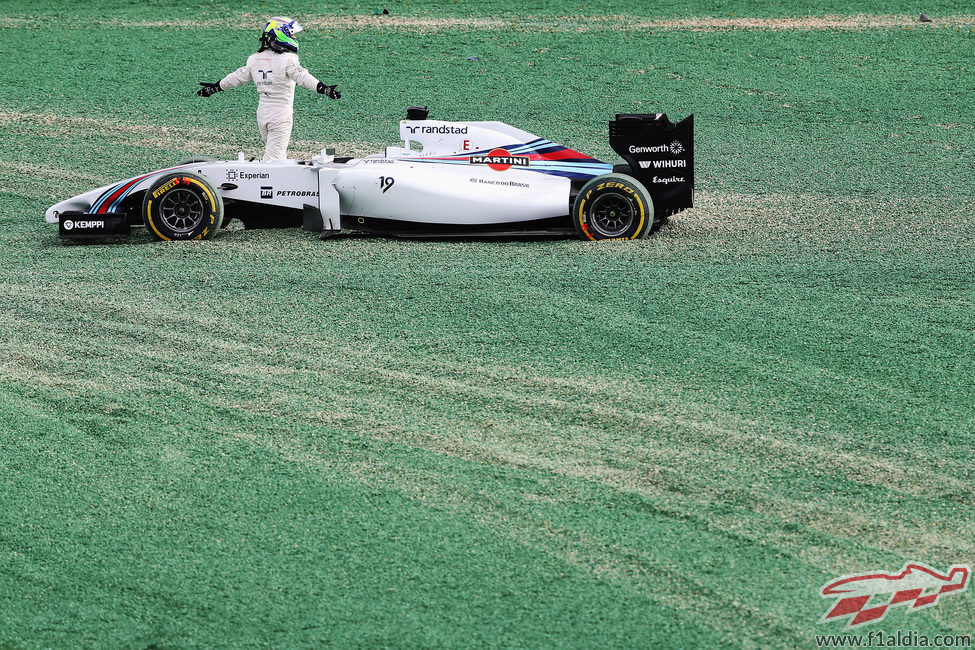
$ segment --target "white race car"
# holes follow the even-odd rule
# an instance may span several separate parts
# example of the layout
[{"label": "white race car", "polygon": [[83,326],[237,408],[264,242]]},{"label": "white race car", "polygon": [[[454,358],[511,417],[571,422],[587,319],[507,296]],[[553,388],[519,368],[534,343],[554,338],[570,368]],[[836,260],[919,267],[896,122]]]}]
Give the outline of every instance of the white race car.
[{"label": "white race car", "polygon": [[150,234],[161,240],[210,239],[231,219],[241,219],[247,228],[302,226],[325,237],[347,231],[409,236],[576,234],[585,239],[637,239],[655,230],[671,215],[693,205],[693,115],[674,125],[665,114],[618,115],[610,124],[610,146],[624,159],[615,166],[498,121],[455,122],[428,120],[426,107],[411,107],[399,127],[403,144],[363,158],[338,158],[327,148],[310,160],[246,161],[242,152],[236,160],[193,159],[75,196],[47,209],[46,222],[59,225],[59,237],[70,240],[128,236],[131,226],[144,224]]}]

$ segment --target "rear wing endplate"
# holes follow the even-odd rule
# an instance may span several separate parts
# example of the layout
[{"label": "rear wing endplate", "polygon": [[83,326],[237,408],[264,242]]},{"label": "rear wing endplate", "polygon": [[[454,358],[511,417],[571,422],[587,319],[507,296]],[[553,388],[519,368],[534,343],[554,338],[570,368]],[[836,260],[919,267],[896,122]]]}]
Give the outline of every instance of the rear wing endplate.
[{"label": "rear wing endplate", "polygon": [[630,167],[630,173],[645,186],[651,195],[656,213],[663,218],[693,206],[694,160],[693,114],[675,124],[670,121],[665,113],[651,114],[617,114],[615,119],[609,123],[609,142],[614,151],[622,157]]}]

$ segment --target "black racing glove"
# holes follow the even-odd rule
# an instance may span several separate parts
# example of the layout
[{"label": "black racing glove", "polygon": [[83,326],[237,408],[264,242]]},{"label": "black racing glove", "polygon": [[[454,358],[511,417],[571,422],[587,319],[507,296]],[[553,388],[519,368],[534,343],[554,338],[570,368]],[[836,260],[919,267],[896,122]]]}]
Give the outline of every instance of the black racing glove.
[{"label": "black racing glove", "polygon": [[320,81],[317,86],[317,92],[325,95],[331,99],[336,100],[340,99],[341,94],[336,88],[337,85],[326,85]]},{"label": "black racing glove", "polygon": [[214,83],[199,82],[202,88],[198,90],[197,94],[202,97],[208,97],[218,92],[223,91],[218,82]]}]

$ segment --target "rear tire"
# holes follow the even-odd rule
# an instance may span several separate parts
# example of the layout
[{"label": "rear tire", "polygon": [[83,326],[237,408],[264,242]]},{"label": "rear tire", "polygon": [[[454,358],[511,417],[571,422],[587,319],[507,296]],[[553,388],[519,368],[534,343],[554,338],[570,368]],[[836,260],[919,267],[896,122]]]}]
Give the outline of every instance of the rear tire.
[{"label": "rear tire", "polygon": [[188,158],[182,160],[178,162],[173,166],[179,166],[196,163],[211,162],[217,160],[216,158],[208,156],[199,155]]},{"label": "rear tire", "polygon": [[217,190],[204,178],[195,174],[174,172],[162,175],[146,193],[142,208],[142,217],[148,231],[160,240],[195,240],[212,239],[222,224],[224,209],[222,198]]},{"label": "rear tire", "polygon": [[582,239],[595,240],[620,239],[638,239],[646,236],[654,226],[654,210],[652,201],[645,187],[632,176],[614,173],[596,177],[583,186],[575,199],[572,212],[572,221],[577,233]]},{"label": "rear tire", "polygon": [[618,174],[632,175],[632,171],[630,165],[624,160],[620,159],[613,163],[613,173]]}]

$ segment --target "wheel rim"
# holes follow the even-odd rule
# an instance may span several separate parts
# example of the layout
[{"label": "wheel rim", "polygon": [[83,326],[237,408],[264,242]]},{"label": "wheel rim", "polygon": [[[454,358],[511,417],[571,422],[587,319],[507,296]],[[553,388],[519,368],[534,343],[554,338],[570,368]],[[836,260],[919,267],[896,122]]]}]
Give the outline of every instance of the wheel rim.
[{"label": "wheel rim", "polygon": [[609,193],[598,197],[593,202],[590,209],[590,224],[601,235],[608,238],[623,236],[630,228],[636,215],[636,208],[630,199],[622,195],[614,193]]},{"label": "wheel rim", "polygon": [[159,210],[162,222],[175,233],[183,234],[192,232],[199,226],[205,216],[205,206],[200,196],[190,190],[181,188],[176,188],[165,194],[160,202]]}]

